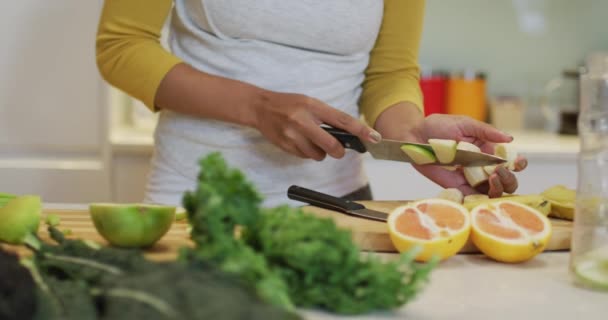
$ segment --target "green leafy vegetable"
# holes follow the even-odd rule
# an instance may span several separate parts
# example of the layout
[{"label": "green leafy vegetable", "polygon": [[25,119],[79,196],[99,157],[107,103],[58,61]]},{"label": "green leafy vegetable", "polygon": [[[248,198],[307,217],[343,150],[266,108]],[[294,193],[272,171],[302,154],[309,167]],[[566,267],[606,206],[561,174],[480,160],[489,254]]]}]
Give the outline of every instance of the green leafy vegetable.
[{"label": "green leafy vegetable", "polygon": [[183,203],[188,212],[188,220],[193,226],[192,237],[197,246],[193,249],[185,249],[181,258],[192,263],[210,262],[227,272],[237,275],[267,301],[275,305],[290,308],[294,305],[303,307],[320,308],[344,314],[357,314],[377,310],[396,308],[410,301],[423,287],[436,260],[424,265],[413,262],[414,253],[404,254],[396,261],[384,263],[373,257],[362,258],[349,232],[339,229],[332,220],[319,218],[305,213],[298,209],[282,206],[270,209],[260,209],[261,198],[253,187],[238,170],[228,168],[220,154],[214,152],[200,161],[201,169],[196,190],[185,194]]},{"label": "green leafy vegetable", "polygon": [[20,264],[16,255],[10,254],[0,250],[0,319],[9,320],[17,320],[32,319],[36,303],[35,299],[36,287],[33,279],[29,272]]},{"label": "green leafy vegetable", "polygon": [[65,239],[62,233],[54,227],[49,227],[50,236],[60,245],[50,245],[43,243],[31,246],[35,251],[35,257],[27,264],[35,278],[40,289],[38,300],[37,319],[145,319],[149,320],[168,319],[299,319],[295,315],[262,302],[251,289],[244,287],[241,281],[218,270],[209,263],[198,263],[196,267],[177,262],[167,263],[156,263],[145,259],[139,250],[95,246],[82,241]]}]

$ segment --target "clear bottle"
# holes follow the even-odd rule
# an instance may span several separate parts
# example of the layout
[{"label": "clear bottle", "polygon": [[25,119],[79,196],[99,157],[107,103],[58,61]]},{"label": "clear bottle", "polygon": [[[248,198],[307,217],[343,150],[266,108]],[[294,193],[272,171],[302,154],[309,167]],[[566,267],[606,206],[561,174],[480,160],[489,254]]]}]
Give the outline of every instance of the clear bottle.
[{"label": "clear bottle", "polygon": [[587,70],[580,78],[580,112],[578,120],[578,131],[581,145],[578,160],[578,178],[576,207],[570,257],[570,270],[576,284],[591,288],[608,290],[608,53],[599,53],[590,56],[587,63]]}]

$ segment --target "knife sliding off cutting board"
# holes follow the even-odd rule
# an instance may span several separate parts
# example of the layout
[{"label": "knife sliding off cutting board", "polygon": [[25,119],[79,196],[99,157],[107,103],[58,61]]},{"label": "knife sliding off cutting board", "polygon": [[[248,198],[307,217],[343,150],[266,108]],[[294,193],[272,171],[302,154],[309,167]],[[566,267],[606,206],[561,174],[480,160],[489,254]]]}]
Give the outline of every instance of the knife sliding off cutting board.
[{"label": "knife sliding off cutting board", "polygon": [[[352,149],[361,153],[369,152],[373,158],[381,160],[402,161],[400,162],[416,163],[400,148],[405,145],[413,145],[424,148],[434,154],[432,147],[428,144],[413,143],[409,142],[385,139],[378,143],[373,143],[365,141],[361,141],[357,136],[343,130],[331,127],[322,126],[323,129],[334,137],[347,149]],[[448,166],[452,165],[471,166],[482,166],[500,164],[506,162],[505,159],[485,153],[457,149],[455,159],[450,163],[442,163],[436,162],[430,164],[438,164]]]}]

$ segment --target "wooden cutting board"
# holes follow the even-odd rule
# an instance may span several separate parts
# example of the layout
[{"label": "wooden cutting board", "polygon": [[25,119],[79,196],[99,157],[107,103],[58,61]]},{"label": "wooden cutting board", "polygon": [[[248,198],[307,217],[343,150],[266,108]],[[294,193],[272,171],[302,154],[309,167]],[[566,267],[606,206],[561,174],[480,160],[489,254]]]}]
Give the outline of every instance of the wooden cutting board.
[{"label": "wooden cutting board", "polygon": [[[397,252],[389,239],[386,223],[351,217],[341,213],[307,205],[304,210],[309,213],[322,217],[329,217],[335,220],[336,224],[340,227],[351,230],[355,242],[362,249],[367,251],[388,252]],[[109,245],[96,231],[87,210],[45,209],[42,214],[42,222],[51,213],[58,215],[61,219],[61,224],[57,227],[61,230],[70,229],[72,233],[66,237],[72,239],[88,239],[104,245]],[[176,258],[181,247],[192,247],[193,243],[189,238],[186,222],[179,222],[174,223],[166,235],[152,247],[144,250],[145,256],[151,260],[160,261],[172,260]],[[569,250],[572,227],[571,221],[551,219],[553,226],[553,234],[546,250]],[[405,201],[360,201],[368,208],[381,211],[388,212],[397,207],[406,203]],[[22,256],[32,254],[25,246],[17,246],[0,243],[0,247],[6,250],[13,251]],[[39,231],[39,235],[43,241],[51,243],[45,224],[41,222]],[[461,253],[475,253],[479,251],[469,242],[461,251]]]},{"label": "wooden cutting board", "polygon": [[[307,212],[322,217],[329,217],[333,219],[339,227],[351,230],[355,243],[357,243],[361,249],[369,251],[386,252],[397,252],[389,237],[386,223],[353,217],[342,213],[312,206],[306,206],[302,208]],[[569,250],[572,231],[572,222],[570,221],[551,218],[552,228],[552,236],[545,250],[550,251],[565,250]],[[371,209],[386,212],[390,212],[397,207],[406,204],[408,201],[356,201]],[[460,252],[463,253],[477,253],[480,251],[469,241]]]}]

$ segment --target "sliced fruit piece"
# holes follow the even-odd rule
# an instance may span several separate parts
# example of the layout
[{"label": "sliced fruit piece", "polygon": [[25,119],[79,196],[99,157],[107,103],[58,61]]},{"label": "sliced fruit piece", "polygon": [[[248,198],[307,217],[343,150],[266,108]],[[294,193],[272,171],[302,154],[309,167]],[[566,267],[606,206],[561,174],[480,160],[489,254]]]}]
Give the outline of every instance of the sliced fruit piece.
[{"label": "sliced fruit piece", "polygon": [[443,189],[438,195],[438,199],[439,198],[455,202],[455,203],[462,204],[463,200],[463,194],[459,189],[455,188],[445,188],[447,189]]},{"label": "sliced fruit piece", "polygon": [[488,180],[488,174],[484,171],[482,167],[465,167],[464,166],[463,171],[465,178],[470,186],[475,187],[479,185]]},{"label": "sliced fruit piece", "polygon": [[400,147],[404,151],[414,162],[414,163],[419,165],[428,164],[436,162],[436,158],[432,151],[423,147],[416,145],[412,145],[406,144]]},{"label": "sliced fruit piece", "polygon": [[490,199],[488,195],[484,194],[472,194],[464,197],[463,202],[463,203],[478,202]]},{"label": "sliced fruit piece", "polygon": [[176,207],[150,204],[126,204],[104,203],[93,203],[88,207],[95,227],[102,237],[108,241],[112,245],[120,247],[147,247],[152,245],[160,239],[169,229],[175,217]]},{"label": "sliced fruit piece", "polygon": [[576,190],[567,187],[563,185],[555,185],[543,191],[541,195],[551,203],[551,211],[548,216],[564,219],[573,220],[575,212]]},{"label": "sliced fruit piece", "polygon": [[434,152],[437,159],[440,163],[449,163],[453,162],[456,155],[456,149],[457,143],[455,140],[445,139],[429,139],[428,142],[431,146]]},{"label": "sliced fruit piece", "polygon": [[498,166],[499,165],[486,165],[488,166],[483,166],[483,169],[488,176],[495,172],[495,171]]},{"label": "sliced fruit piece", "polygon": [[[463,170],[464,175],[469,185],[475,187],[488,180],[488,174],[484,171],[483,167],[464,167]],[[463,141],[459,141],[457,147],[458,150],[463,150],[477,152],[481,152],[479,147],[471,143]]]},{"label": "sliced fruit piece", "polygon": [[28,235],[36,234],[38,229],[42,208],[40,196],[28,195],[16,197],[7,202],[5,206],[0,209],[0,241],[16,244],[21,244]]},{"label": "sliced fruit piece", "polygon": [[391,212],[388,221],[389,234],[393,244],[399,252],[404,252],[419,246],[423,249],[416,257],[416,261],[428,261],[435,256],[443,260],[455,255],[465,244],[470,233],[470,221],[468,211],[461,205],[445,199],[427,199],[417,201],[395,209]]},{"label": "sliced fruit piece", "polygon": [[477,146],[471,143],[464,141],[459,141],[457,145],[457,150],[463,150],[477,152],[481,152],[480,148]]},{"label": "sliced fruit piece", "polygon": [[471,212],[471,240],[480,251],[492,259],[503,262],[512,263],[522,262],[532,258],[544,250],[551,236],[551,222],[539,211],[513,201],[504,200],[496,203],[478,205]]},{"label": "sliced fruit piece", "polygon": [[518,154],[517,150],[515,148],[512,144],[506,143],[495,144],[495,149],[494,153],[495,155],[504,159],[508,161],[506,163],[505,165],[508,169],[512,171],[516,168],[514,167],[515,161],[516,157],[517,159]]},{"label": "sliced fruit piece", "polygon": [[454,166],[439,166],[442,168],[449,171],[454,171],[458,169],[458,167]]}]

